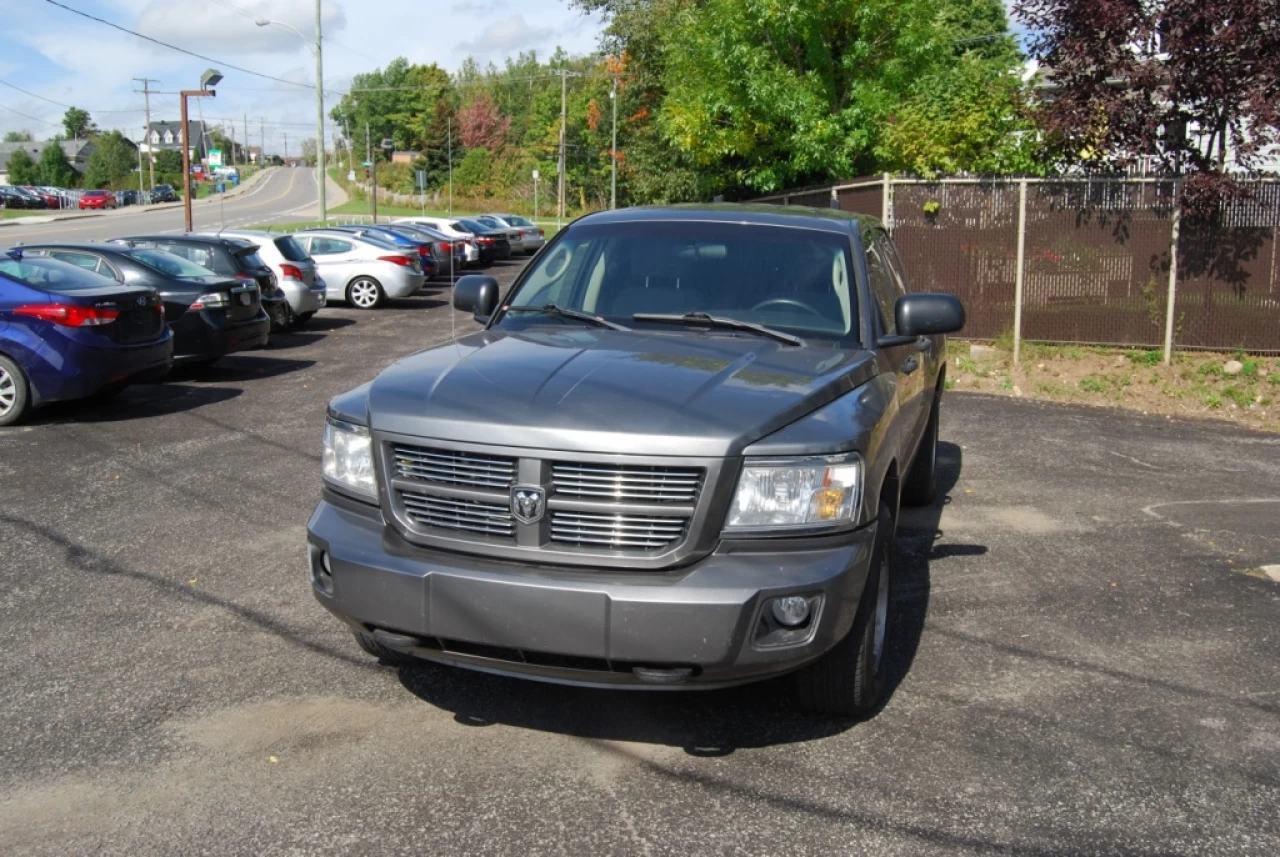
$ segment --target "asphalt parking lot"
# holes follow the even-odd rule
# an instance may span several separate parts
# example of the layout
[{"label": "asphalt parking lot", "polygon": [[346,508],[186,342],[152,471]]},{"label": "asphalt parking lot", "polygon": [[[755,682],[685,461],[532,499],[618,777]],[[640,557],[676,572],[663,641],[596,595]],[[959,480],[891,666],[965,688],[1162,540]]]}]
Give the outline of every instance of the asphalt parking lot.
[{"label": "asphalt parking lot", "polygon": [[643,694],[561,688],[430,666],[399,670],[374,663],[312,598],[304,572],[304,525],[319,495],[320,436],[327,397],[368,379],[393,359],[475,326],[447,308],[448,288],[366,314],[338,306],[321,313],[307,332],[277,338],[268,351],[230,357],[211,370],[128,391],[112,405],[54,407],[0,440],[0,853],[16,855],[537,854],[1276,855],[1280,842],[1280,584],[1248,571],[1280,562],[1280,437],[1108,411],[961,394],[946,397],[942,427],[944,502],[902,520],[893,691],[879,716],[865,723],[813,719],[798,711],[784,681],[698,694]]}]

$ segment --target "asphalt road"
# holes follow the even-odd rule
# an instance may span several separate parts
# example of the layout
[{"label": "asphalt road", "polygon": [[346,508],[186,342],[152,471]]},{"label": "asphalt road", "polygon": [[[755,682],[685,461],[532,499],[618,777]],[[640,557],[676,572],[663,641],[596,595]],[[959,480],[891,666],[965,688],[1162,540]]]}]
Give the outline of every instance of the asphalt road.
[{"label": "asphalt road", "polygon": [[312,598],[304,571],[304,524],[319,495],[319,444],[326,398],[367,379],[393,359],[472,326],[443,307],[447,293],[405,300],[375,314],[327,308],[309,332],[276,338],[268,351],[230,358],[211,371],[129,391],[112,406],[54,408],[0,438],[0,854],[21,855],[502,854],[635,855],[1274,855],[1280,852],[1280,584],[1242,572],[1280,560],[1280,439],[1220,425],[1174,422],[1126,413],[959,394],[947,396],[942,427],[945,502],[903,520],[892,697],[869,723],[811,719],[795,708],[786,681],[698,694],[643,694],[558,688],[433,666],[398,670],[372,662]]},{"label": "asphalt road", "polygon": [[[196,230],[215,230],[221,227],[238,227],[314,217],[318,196],[314,171],[300,168],[274,168],[242,193],[223,201],[213,198],[193,202],[193,224]],[[180,204],[150,211],[143,211],[128,207],[94,217],[39,224],[7,225],[0,228],[0,247],[39,241],[96,241],[132,234],[174,233],[184,231],[184,208]]]}]

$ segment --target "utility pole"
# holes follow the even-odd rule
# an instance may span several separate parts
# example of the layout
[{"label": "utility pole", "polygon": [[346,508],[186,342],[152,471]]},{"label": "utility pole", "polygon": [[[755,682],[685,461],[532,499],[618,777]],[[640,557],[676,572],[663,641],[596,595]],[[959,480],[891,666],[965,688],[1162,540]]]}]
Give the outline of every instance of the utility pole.
[{"label": "utility pole", "polygon": [[244,154],[246,163],[249,163],[249,157],[248,148],[250,144],[249,141],[249,135],[247,121],[247,112],[243,116],[244,144],[246,148]]},{"label": "utility pole", "polygon": [[611,92],[612,114],[611,174],[611,209],[616,209],[617,205],[616,193],[617,189],[617,108],[618,96],[617,77],[614,76]]},{"label": "utility pole", "polygon": [[376,226],[377,222],[377,194],[376,171],[376,159],[372,156],[370,126],[366,120],[366,143],[367,159],[370,164],[371,188],[371,207],[372,221]]},{"label": "utility pole", "polygon": [[283,141],[284,157],[287,166],[288,156],[288,138],[287,131],[283,131]]},{"label": "utility pole", "polygon": [[150,82],[159,82],[161,81],[145,78],[132,79],[143,84],[143,88],[145,113],[146,128],[144,132],[144,139],[147,145],[148,153],[148,160],[150,164],[149,175],[150,185],[153,189],[155,185],[154,154],[149,137],[151,130],[151,116],[149,108]]},{"label": "utility pole", "polygon": [[558,224],[565,214],[565,180],[566,158],[567,125],[567,69],[561,69],[562,83],[562,107],[558,169],[558,203],[557,216]]},{"label": "utility pole", "polygon": [[448,177],[449,188],[448,201],[448,213],[452,216],[453,188],[452,163],[452,143],[451,116],[447,121],[447,141]]},{"label": "utility pole", "polygon": [[317,125],[316,158],[317,156],[316,173],[318,189],[318,198],[319,216],[322,223],[327,223],[326,186],[326,160],[324,130],[324,103],[321,16],[321,0],[315,0],[315,48],[316,70]]},{"label": "utility pole", "polygon": [[265,155],[265,119],[260,116],[260,162],[265,163],[266,156]]}]

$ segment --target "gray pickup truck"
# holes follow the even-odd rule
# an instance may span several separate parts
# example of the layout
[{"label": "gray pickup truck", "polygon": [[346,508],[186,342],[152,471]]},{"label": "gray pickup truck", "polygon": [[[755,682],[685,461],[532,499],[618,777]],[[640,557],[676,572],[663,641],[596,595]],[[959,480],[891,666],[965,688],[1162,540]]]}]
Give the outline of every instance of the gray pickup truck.
[{"label": "gray pickup truck", "polygon": [[906,293],[906,277],[890,237],[874,219],[831,210],[719,204],[630,209],[587,216],[561,231],[520,275],[504,299],[491,276],[464,276],[454,290],[454,308],[472,313],[484,329],[399,360],[369,382],[330,401],[324,439],[322,500],[308,524],[309,575],[318,601],[349,625],[363,650],[392,664],[420,658],[493,673],[588,686],[670,689],[727,686],[796,671],[800,702],[820,713],[862,717],[874,711],[884,686],[883,654],[893,629],[894,531],[900,505],[933,501],[946,334],[962,328],[965,310],[953,296]]}]

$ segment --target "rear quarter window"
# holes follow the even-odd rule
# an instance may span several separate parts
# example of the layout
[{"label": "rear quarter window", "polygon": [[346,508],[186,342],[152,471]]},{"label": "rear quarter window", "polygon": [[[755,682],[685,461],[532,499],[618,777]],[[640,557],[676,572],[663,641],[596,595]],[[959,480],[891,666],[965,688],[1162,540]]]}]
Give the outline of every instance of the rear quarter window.
[{"label": "rear quarter window", "polygon": [[274,239],[273,243],[283,258],[287,261],[296,262],[305,261],[309,258],[306,252],[296,239],[291,236],[285,236]]}]

